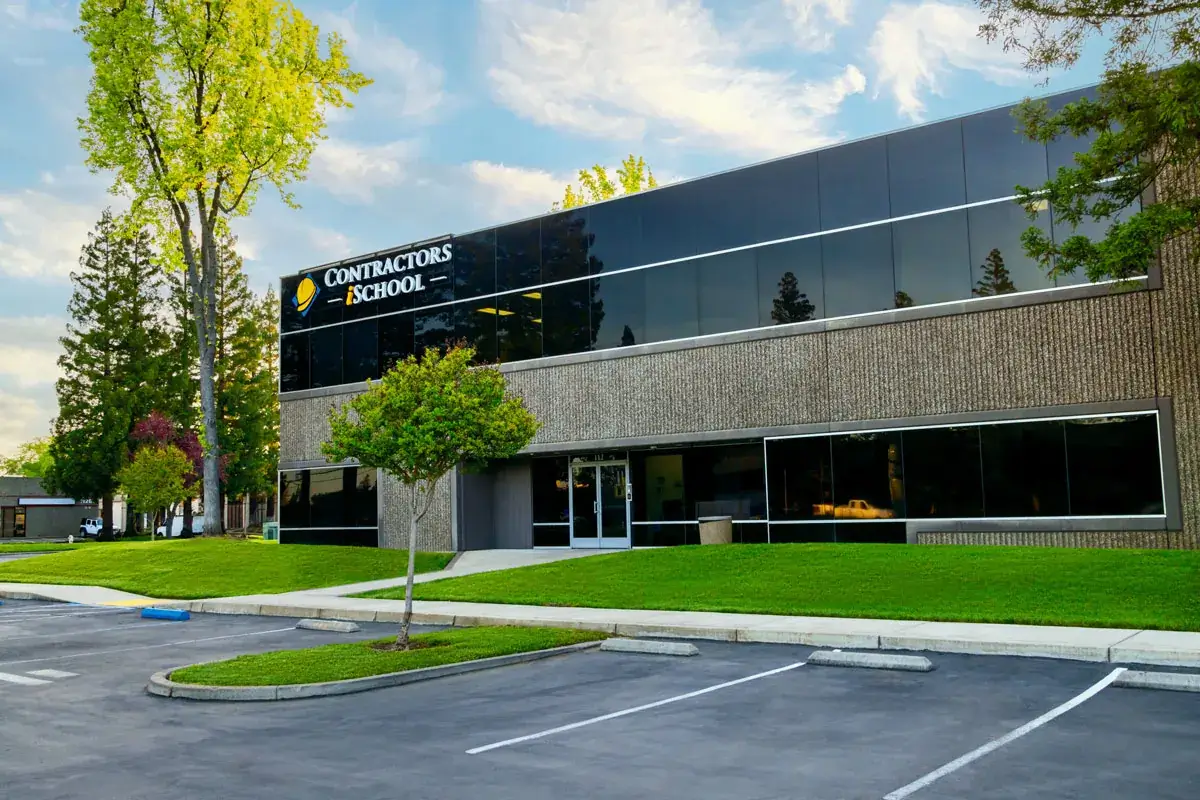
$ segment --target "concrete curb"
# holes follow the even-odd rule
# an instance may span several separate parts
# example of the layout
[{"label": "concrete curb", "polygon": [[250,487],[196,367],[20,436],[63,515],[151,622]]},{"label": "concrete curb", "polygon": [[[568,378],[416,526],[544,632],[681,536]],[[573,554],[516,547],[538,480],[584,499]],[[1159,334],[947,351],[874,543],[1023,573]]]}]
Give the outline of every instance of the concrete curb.
[{"label": "concrete curb", "polygon": [[1126,671],[1113,681],[1113,685],[1118,687],[1190,692],[1200,692],[1200,674],[1192,674],[1142,671]]},{"label": "concrete curb", "polygon": [[811,654],[806,660],[809,665],[862,668],[918,672],[930,672],[936,668],[928,658],[917,656],[909,656],[879,653],[864,653],[829,651],[819,651]]},{"label": "concrete curb", "polygon": [[421,669],[340,681],[306,684],[238,687],[210,686],[178,683],[170,680],[170,673],[185,667],[179,667],[153,674],[145,690],[150,694],[161,697],[208,701],[270,701],[298,699],[349,694],[485,670],[514,664],[530,662],[598,647],[602,642],[595,641],[536,651],[506,655]]},{"label": "concrete curb", "polygon": [[327,632],[346,633],[353,633],[362,630],[358,624],[351,622],[321,619],[301,619],[296,625],[297,629]]},{"label": "concrete curb", "polygon": [[600,650],[608,652],[633,653],[639,654],[681,656],[694,656],[699,655],[699,649],[693,644],[682,642],[675,642],[613,638],[605,640],[601,643]]}]

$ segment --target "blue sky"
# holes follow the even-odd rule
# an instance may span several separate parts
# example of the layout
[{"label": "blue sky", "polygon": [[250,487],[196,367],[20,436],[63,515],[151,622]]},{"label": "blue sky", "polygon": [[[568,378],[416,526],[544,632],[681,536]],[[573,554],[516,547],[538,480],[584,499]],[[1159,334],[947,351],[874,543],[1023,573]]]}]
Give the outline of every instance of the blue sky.
[{"label": "blue sky", "polygon": [[[358,97],[355,108],[333,115],[306,183],[296,188],[301,210],[289,210],[265,192],[253,215],[235,226],[253,286],[261,292],[282,273],[376,249],[546,211],[578,169],[596,162],[613,166],[628,152],[644,155],[662,181],[685,178],[1093,82],[1100,72],[1094,57],[1043,86],[1021,71],[1019,60],[974,36],[981,17],[972,3],[949,0],[471,0],[298,0],[297,5],[324,29],[343,33],[354,66],[377,81]],[[0,0],[0,384],[0,454],[47,430],[56,408],[53,385],[72,271],[88,232],[108,202],[108,177],[87,172],[75,125],[90,78],[87,53],[75,33],[76,0]]]}]

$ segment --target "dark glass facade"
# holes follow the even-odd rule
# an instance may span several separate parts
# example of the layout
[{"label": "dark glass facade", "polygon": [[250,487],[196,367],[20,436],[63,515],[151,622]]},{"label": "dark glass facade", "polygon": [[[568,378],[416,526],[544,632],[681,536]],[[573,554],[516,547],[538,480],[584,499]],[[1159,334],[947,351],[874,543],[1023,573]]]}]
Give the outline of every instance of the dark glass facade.
[{"label": "dark glass facade", "polygon": [[[1088,223],[1075,232],[1044,214],[1032,223],[1010,198],[1017,184],[1033,186],[1091,142],[1057,141],[1046,147],[1019,136],[1010,109],[998,109],[732,171],[615,200],[453,238],[453,256],[405,274],[421,276],[421,289],[367,303],[343,304],[346,287],[320,288],[317,302],[303,311],[297,295],[303,275],[288,276],[281,281],[281,392],[356,383],[373,378],[407,355],[462,339],[475,347],[480,363],[517,361],[974,298],[991,291],[980,287],[986,270],[1003,266],[1010,277],[1002,292],[1055,288],[1043,269],[1024,255],[1019,235],[1035,223],[1060,240],[1075,233],[1102,236],[1105,225]],[[1083,276],[1065,276],[1057,285],[1082,282]],[[1075,95],[1052,98],[1059,106]]]},{"label": "dark glass facade", "polygon": [[322,469],[282,471],[279,479],[280,491],[279,521],[281,543],[354,545],[361,546],[378,546],[378,490],[376,470],[354,467],[334,467]]}]

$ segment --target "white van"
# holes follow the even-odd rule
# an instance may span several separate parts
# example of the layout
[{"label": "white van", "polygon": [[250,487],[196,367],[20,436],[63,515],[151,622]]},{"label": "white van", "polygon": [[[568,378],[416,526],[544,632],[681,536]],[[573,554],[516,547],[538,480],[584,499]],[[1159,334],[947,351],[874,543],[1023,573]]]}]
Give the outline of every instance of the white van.
[{"label": "white van", "polygon": [[[178,537],[182,534],[184,520],[182,515],[176,515],[171,522],[171,537]],[[194,534],[199,534],[203,532],[205,520],[202,516],[195,516],[192,520],[192,530]],[[166,537],[166,527],[164,525],[157,528],[155,534],[156,537]]]}]

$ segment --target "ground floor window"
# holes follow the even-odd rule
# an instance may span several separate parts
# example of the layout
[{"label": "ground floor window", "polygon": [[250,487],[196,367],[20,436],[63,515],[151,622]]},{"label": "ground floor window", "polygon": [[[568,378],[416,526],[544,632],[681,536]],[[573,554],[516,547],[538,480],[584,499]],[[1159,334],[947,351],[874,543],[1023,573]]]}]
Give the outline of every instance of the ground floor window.
[{"label": "ground floor window", "polygon": [[279,485],[280,498],[279,503],[280,543],[327,544],[378,546],[378,491],[376,470],[357,467],[335,467],[322,469],[281,471]]}]

